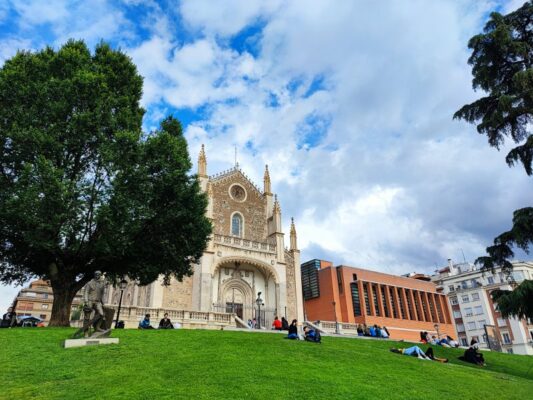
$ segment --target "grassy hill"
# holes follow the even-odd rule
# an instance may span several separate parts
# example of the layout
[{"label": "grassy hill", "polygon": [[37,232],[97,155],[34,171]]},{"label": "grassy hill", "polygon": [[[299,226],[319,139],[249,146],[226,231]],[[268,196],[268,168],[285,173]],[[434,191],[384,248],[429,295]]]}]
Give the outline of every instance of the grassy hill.
[{"label": "grassy hill", "polygon": [[298,341],[284,340],[282,335],[223,331],[180,330],[172,331],[146,331],[128,330],[116,331],[113,336],[121,338],[119,345],[65,349],[61,348],[61,341],[72,333],[73,329],[0,329],[0,399],[292,399],[470,399],[527,399],[533,392],[533,357],[492,353],[486,353],[487,367],[482,368],[456,360],[462,350],[436,348],[436,356],[451,358],[449,364],[442,364],[391,353],[387,350],[393,346],[408,346],[397,342],[324,337],[321,345]]}]

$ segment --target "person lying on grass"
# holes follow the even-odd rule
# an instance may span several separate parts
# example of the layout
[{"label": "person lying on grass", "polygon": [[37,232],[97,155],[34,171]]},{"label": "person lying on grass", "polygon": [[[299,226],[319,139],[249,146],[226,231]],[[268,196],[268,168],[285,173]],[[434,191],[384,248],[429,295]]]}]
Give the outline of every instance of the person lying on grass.
[{"label": "person lying on grass", "polygon": [[420,359],[438,361],[438,362],[447,363],[449,359],[443,358],[438,358],[434,356],[433,350],[430,346],[425,353],[419,346],[413,346],[408,348],[403,349],[391,348],[390,351],[396,353],[405,355],[410,356],[418,357]]}]

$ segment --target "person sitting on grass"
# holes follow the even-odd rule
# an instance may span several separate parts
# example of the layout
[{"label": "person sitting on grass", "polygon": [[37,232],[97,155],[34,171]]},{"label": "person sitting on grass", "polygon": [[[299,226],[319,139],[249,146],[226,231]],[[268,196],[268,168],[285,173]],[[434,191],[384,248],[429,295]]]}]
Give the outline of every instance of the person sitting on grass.
[{"label": "person sitting on grass", "polygon": [[282,330],[287,331],[289,330],[289,324],[286,318],[284,317],[283,316],[281,320],[282,326]]},{"label": "person sitting on grass", "polygon": [[473,339],[470,346],[465,352],[463,356],[459,357],[460,360],[478,365],[482,366],[486,366],[483,355],[479,351],[478,353],[479,346],[476,340]]},{"label": "person sitting on grass", "polygon": [[369,328],[369,332],[371,337],[376,337],[376,331],[374,327],[375,326],[370,326]]},{"label": "person sitting on grass", "polygon": [[386,327],[385,326],[381,328],[381,337],[385,339],[388,339],[389,337],[389,335]]},{"label": "person sitting on grass", "polygon": [[282,324],[281,320],[279,320],[277,316],[276,316],[272,324],[272,329],[275,330],[281,331],[282,329]]},{"label": "person sitting on grass", "polygon": [[415,345],[411,347],[403,349],[391,348],[390,351],[396,353],[416,357],[420,359],[437,361],[440,362],[447,363],[449,359],[443,358],[438,358],[434,356],[433,350],[430,346],[425,352],[419,347]]},{"label": "person sitting on grass", "polygon": [[362,325],[360,324],[358,324],[357,327],[357,332],[358,336],[364,336],[364,330]]},{"label": "person sitting on grass", "polygon": [[299,338],[297,330],[297,321],[295,318],[291,323],[289,327],[287,339],[299,339]]},{"label": "person sitting on grass", "polygon": [[146,314],[143,320],[140,321],[138,328],[141,329],[155,329],[151,326],[150,321],[150,314]]},{"label": "person sitting on grass", "polygon": [[164,313],[164,318],[160,320],[159,327],[159,329],[174,329],[174,327],[171,322],[171,321],[168,317],[168,313]]},{"label": "person sitting on grass", "polygon": [[306,326],[304,328],[304,340],[317,343],[321,343],[321,336],[319,332]]}]

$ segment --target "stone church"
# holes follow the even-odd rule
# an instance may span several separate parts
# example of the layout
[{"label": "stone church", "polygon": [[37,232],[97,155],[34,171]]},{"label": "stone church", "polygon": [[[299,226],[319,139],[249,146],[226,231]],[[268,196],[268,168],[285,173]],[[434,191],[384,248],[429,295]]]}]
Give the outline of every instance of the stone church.
[{"label": "stone church", "polygon": [[[161,279],[147,286],[140,286],[130,283],[124,292],[122,303],[125,311],[132,313],[128,308],[158,309],[158,314],[163,310],[168,310],[173,315],[183,315],[171,312],[177,310],[208,313],[226,313],[233,314],[243,321],[259,317],[263,325],[270,326],[275,315],[289,319],[303,320],[303,302],[300,267],[300,253],[297,247],[297,237],[293,220],[290,226],[290,245],[286,249],[282,223],[281,209],[277,196],[272,193],[268,165],[265,169],[263,191],[259,188],[243,173],[238,164],[224,172],[208,176],[206,155],[203,144],[198,159],[198,177],[202,191],[207,193],[209,201],[206,213],[213,225],[213,234],[199,264],[193,266],[194,276],[184,278],[182,282],[172,280],[169,286],[164,286]],[[117,305],[119,294],[118,289],[109,288],[107,303]],[[261,300],[261,315],[258,314],[257,303],[258,295]]]}]

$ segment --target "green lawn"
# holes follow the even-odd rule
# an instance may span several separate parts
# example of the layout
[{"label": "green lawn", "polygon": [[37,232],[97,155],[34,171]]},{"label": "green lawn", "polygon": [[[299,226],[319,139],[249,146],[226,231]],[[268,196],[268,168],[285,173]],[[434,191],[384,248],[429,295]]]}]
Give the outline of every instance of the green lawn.
[{"label": "green lawn", "polygon": [[282,335],[239,332],[190,330],[160,331],[121,330],[112,335],[121,339],[118,345],[65,349],[61,348],[61,341],[75,330],[71,329],[37,328],[33,329],[0,329],[0,399],[7,399],[242,399],[393,399],[530,399],[533,392],[533,357],[491,353],[486,353],[487,368],[481,368],[456,360],[462,351],[436,348],[436,355],[451,358],[450,364],[436,363],[391,353],[387,350],[398,343],[386,341],[324,337],[321,345],[298,341],[284,340]]}]

